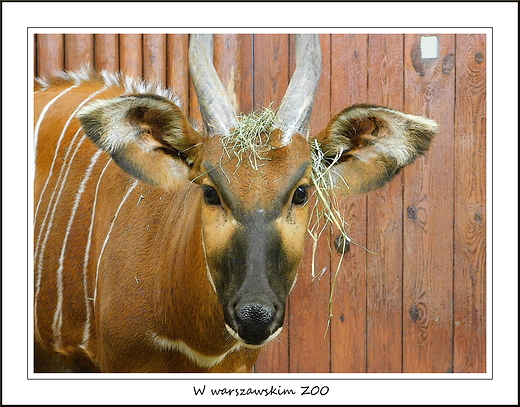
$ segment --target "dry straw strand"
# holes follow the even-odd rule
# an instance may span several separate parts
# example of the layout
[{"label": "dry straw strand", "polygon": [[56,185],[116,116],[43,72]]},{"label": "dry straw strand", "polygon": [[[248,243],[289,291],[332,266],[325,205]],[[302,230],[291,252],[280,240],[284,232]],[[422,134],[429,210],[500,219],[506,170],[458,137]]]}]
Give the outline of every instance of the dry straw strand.
[{"label": "dry straw strand", "polygon": [[247,115],[242,115],[238,117],[237,125],[230,133],[223,136],[222,143],[227,157],[236,156],[238,160],[237,167],[242,163],[244,155],[248,157],[250,165],[256,170],[261,166],[261,161],[267,160],[265,153],[272,148],[269,143],[276,115],[276,111],[271,108],[272,104],[267,107],[251,113]]},{"label": "dry straw strand", "polygon": [[[308,232],[313,240],[313,249],[311,265],[311,277],[313,280],[317,277],[315,271],[315,261],[316,257],[317,243],[324,231],[333,226],[337,228],[344,241],[360,246],[369,252],[375,254],[352,240],[348,235],[347,230],[350,225],[344,219],[339,208],[338,198],[335,190],[340,188],[336,185],[337,181],[344,183],[345,187],[348,188],[348,184],[341,175],[334,170],[344,150],[340,150],[333,158],[327,157],[321,148],[317,140],[313,140],[311,144],[312,180],[315,187],[316,202],[311,211],[310,222],[308,228]],[[339,272],[344,258],[343,251],[340,257],[334,274],[329,296],[328,315],[327,325],[324,336],[327,335],[333,315],[333,297]],[[320,276],[324,273],[321,271]]]}]

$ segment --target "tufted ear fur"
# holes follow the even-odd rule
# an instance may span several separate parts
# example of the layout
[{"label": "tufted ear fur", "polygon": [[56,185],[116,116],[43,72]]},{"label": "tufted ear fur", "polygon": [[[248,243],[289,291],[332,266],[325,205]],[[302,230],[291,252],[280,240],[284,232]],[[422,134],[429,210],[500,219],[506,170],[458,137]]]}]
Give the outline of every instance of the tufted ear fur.
[{"label": "tufted ear fur", "polygon": [[316,138],[325,157],[331,162],[337,160],[333,169],[338,175],[335,184],[342,189],[348,195],[362,194],[381,187],[389,181],[405,166],[411,163],[418,157],[424,154],[429,147],[434,135],[438,132],[438,124],[432,120],[417,116],[407,114],[387,108],[373,105],[354,105],[340,112],[331,119],[326,127]]},{"label": "tufted ear fur", "polygon": [[98,100],[83,108],[78,115],[87,136],[101,149],[108,152],[119,166],[138,179],[155,186],[159,186],[167,190],[174,190],[178,184],[188,181],[189,170],[193,163],[198,150],[197,146],[203,141],[202,136],[192,128],[178,107],[166,98],[150,94],[123,96],[106,100]]}]

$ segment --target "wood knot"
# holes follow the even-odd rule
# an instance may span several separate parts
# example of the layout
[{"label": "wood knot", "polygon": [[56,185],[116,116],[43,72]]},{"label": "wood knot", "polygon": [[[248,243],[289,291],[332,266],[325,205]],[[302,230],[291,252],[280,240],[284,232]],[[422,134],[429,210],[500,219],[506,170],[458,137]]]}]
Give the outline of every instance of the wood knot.
[{"label": "wood knot", "polygon": [[474,60],[479,64],[483,62],[484,60],[484,56],[481,52],[477,52],[474,56]]},{"label": "wood knot", "polygon": [[350,243],[346,237],[344,235],[340,234],[334,240],[334,244],[335,248],[338,253],[345,254],[349,252],[350,248]]},{"label": "wood knot", "polygon": [[411,206],[407,208],[407,213],[408,217],[412,220],[416,220],[417,218],[417,208]]},{"label": "wood knot", "polygon": [[451,54],[446,55],[442,63],[442,70],[443,74],[450,74],[453,69],[455,65],[455,58],[454,54],[449,53]]},{"label": "wood knot", "polygon": [[426,306],[424,303],[420,302],[411,307],[409,310],[409,315],[412,321],[421,325],[423,325],[426,321]]},{"label": "wood knot", "polygon": [[416,305],[415,305],[411,307],[409,311],[410,317],[414,323],[415,322],[420,319],[420,311],[418,306]]}]

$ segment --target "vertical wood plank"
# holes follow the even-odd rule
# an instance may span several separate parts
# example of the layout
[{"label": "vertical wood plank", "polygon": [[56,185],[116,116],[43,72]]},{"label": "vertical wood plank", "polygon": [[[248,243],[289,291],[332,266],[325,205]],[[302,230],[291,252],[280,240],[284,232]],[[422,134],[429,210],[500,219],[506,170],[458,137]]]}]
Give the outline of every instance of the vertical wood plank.
[{"label": "vertical wood plank", "polygon": [[486,62],[486,35],[466,35],[458,34],[457,39],[457,49],[456,68],[457,72],[456,93],[455,138],[455,219],[455,268],[454,319],[455,323],[454,348],[454,372],[486,372]]},{"label": "vertical wood plank", "polygon": [[65,34],[65,69],[71,71],[75,71],[87,66],[94,67],[94,38],[93,34]]},{"label": "vertical wood plank", "polygon": [[110,72],[117,72],[119,69],[119,34],[94,34],[94,65],[97,71],[106,70]]},{"label": "vertical wood plank", "polygon": [[[326,336],[328,317],[328,307],[330,292],[330,272],[329,231],[327,228],[319,240],[316,247],[315,269],[316,279],[312,279],[313,246],[314,241],[311,237],[307,238],[301,265],[298,271],[298,280],[289,298],[290,306],[290,316],[286,322],[289,326],[290,336],[290,373],[296,373],[315,372],[326,373],[330,372],[330,332]],[[322,54],[322,72],[310,124],[312,134],[316,134],[325,127],[331,115],[330,110],[330,35],[320,35],[320,39]],[[309,201],[308,206],[313,207],[314,201]],[[291,50],[294,50],[294,41],[291,41]],[[290,61],[294,64],[293,57]],[[293,35],[290,40],[294,40]],[[316,222],[315,218],[311,222]]]},{"label": "vertical wood plank", "polygon": [[455,42],[453,35],[438,35],[438,58],[421,58],[421,35],[405,35],[405,111],[434,119],[439,123],[441,131],[436,137],[427,155],[405,169],[403,175],[405,183],[404,199],[404,256],[403,363],[403,372],[452,372],[453,312],[452,308],[453,294],[453,207],[454,203],[453,186],[454,150],[454,69]]},{"label": "vertical wood plank", "polygon": [[203,123],[202,116],[200,111],[199,104],[194,85],[192,80],[190,80],[189,85],[189,103],[188,107],[189,113],[189,117],[194,121],[200,125],[201,132],[203,128]]},{"label": "vertical wood plank", "polygon": [[[260,106],[267,107],[273,102],[273,108],[278,107],[288,86],[289,76],[289,35],[260,34],[254,36],[254,105],[255,110]],[[277,339],[264,346],[255,367],[255,372],[272,372],[289,373],[289,344],[290,326],[285,326]],[[290,311],[290,307],[286,311],[286,319]]]},{"label": "vertical wood plank", "polygon": [[64,69],[64,34],[38,34],[36,38],[37,49],[38,53],[35,59],[37,63],[38,69],[37,76],[50,75],[55,72]]},{"label": "vertical wood plank", "polygon": [[216,69],[228,94],[237,114],[247,114],[253,111],[253,34],[219,34],[214,36],[214,40],[215,56],[214,61]]},{"label": "vertical wood plank", "polygon": [[120,34],[120,68],[123,73],[129,76],[140,78],[143,74],[143,59],[142,36],[141,34]]},{"label": "vertical wood plank", "polygon": [[235,109],[239,113],[249,114],[253,109],[253,35],[249,34],[220,34],[215,36],[215,47],[218,51],[215,55],[215,66],[220,76]]},{"label": "vertical wood plank", "polygon": [[[331,278],[335,279],[334,275],[339,266],[339,270],[334,286],[334,293],[331,326],[331,348],[332,372],[366,372],[366,263],[367,253],[365,249],[366,245],[366,196],[350,198],[343,201],[341,211],[345,220],[350,224],[349,236],[360,246],[351,245],[350,251],[341,258],[340,254],[333,251]],[[332,115],[355,103],[363,103],[367,101],[367,74],[368,58],[367,53],[368,35],[361,34],[357,35],[332,35],[331,96]],[[338,231],[333,231],[332,240],[338,235]]]},{"label": "vertical wood plank", "polygon": [[164,85],[166,84],[166,34],[143,34],[143,76],[147,81],[158,82]]},{"label": "vertical wood plank", "polygon": [[241,79],[239,75],[240,70],[239,67],[241,63],[240,56],[240,40],[237,35],[229,34],[216,34],[214,37],[214,65],[233,106],[237,113],[239,110],[239,96],[241,84]]},{"label": "vertical wood plank", "polygon": [[290,72],[289,71],[289,35],[263,34],[254,35],[254,53],[255,57],[254,64],[254,109],[261,107],[267,107],[273,101],[273,108],[277,108],[280,104],[286,91],[289,81]]},{"label": "vertical wood plank", "polygon": [[181,108],[186,115],[188,114],[189,98],[189,73],[188,60],[189,34],[167,34],[166,51],[166,85],[171,88],[182,102]]},{"label": "vertical wood plank", "polygon": [[[400,173],[387,185],[368,194],[367,219],[367,246],[378,255],[367,253],[367,372],[387,372],[400,373],[402,368],[402,256],[402,201],[403,197],[402,176]],[[368,102],[399,110],[403,109],[403,72],[404,40],[402,35],[369,35],[368,68],[369,73],[368,92]]]},{"label": "vertical wood plank", "polygon": [[239,34],[240,54],[240,63],[238,76],[241,82],[241,87],[236,91],[239,95],[239,113],[244,113],[246,114],[254,110],[253,97],[254,93],[253,82],[253,34]]}]

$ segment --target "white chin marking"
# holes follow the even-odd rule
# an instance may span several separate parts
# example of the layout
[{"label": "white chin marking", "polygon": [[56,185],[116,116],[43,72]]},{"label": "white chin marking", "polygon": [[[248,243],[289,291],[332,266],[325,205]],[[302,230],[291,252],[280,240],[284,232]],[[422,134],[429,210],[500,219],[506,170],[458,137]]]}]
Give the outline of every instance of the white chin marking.
[{"label": "white chin marking", "polygon": [[226,328],[232,337],[234,338],[241,343],[244,347],[251,348],[258,348],[266,344],[275,338],[279,335],[283,328],[281,325],[278,329],[259,345],[254,345],[248,344],[241,338],[237,332],[232,329],[229,325],[225,324]]}]

